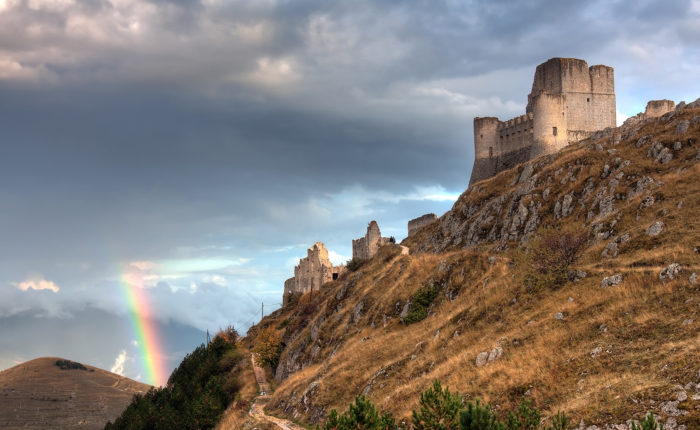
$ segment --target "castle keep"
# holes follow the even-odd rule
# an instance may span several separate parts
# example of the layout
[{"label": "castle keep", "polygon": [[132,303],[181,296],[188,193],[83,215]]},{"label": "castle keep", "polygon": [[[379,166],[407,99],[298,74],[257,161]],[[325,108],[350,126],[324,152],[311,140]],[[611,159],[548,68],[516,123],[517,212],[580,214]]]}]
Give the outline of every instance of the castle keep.
[{"label": "castle keep", "polygon": [[475,159],[469,184],[491,177],[502,171],[541,155],[558,151],[569,143],[587,138],[592,132],[616,126],[616,107],[614,87],[614,71],[612,67],[601,65],[588,66],[584,60],[569,58],[553,58],[537,66],[525,114],[503,122],[495,117],[474,117],[474,135]]}]

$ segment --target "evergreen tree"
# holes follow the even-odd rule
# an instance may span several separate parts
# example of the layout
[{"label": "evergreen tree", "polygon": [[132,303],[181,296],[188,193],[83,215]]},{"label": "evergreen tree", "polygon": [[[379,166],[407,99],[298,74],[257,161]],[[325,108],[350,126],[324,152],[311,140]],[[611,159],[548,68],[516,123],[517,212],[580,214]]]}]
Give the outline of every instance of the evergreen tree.
[{"label": "evergreen tree", "polygon": [[452,394],[447,387],[443,390],[439,381],[435,380],[432,387],[420,395],[419,407],[419,411],[414,410],[412,420],[414,428],[421,430],[455,430],[459,428],[458,414],[463,405],[463,401],[461,395],[457,392]]}]

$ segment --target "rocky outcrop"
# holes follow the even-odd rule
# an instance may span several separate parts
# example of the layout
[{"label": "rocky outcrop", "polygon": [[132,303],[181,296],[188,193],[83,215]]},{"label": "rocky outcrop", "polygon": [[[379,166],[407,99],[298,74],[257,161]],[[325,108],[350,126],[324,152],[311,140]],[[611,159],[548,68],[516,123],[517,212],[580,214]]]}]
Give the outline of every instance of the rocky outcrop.
[{"label": "rocky outcrop", "polygon": [[[699,112],[690,110],[690,106],[700,107],[700,100],[656,116],[644,117],[617,128],[609,128],[592,134],[590,138],[573,144],[558,153],[542,156],[471,187],[462,194],[451,210],[437,220],[437,228],[430,229],[430,234],[419,231],[406,239],[405,244],[420,252],[440,252],[486,245],[498,251],[526,242],[540,228],[576,222],[589,231],[595,240],[607,240],[611,237],[616,237],[601,254],[605,257],[616,257],[620,246],[631,237],[618,237],[616,227],[624,211],[630,211],[639,219],[641,211],[655,204],[655,190],[664,185],[660,179],[663,169],[677,169],[696,162],[698,147],[696,135],[700,130],[700,119],[696,122],[692,120]],[[662,233],[665,223],[659,219],[648,226],[647,235],[654,236]],[[656,174],[651,174],[652,169],[631,160],[647,158],[653,159]],[[652,102],[649,112],[660,112]]]}]

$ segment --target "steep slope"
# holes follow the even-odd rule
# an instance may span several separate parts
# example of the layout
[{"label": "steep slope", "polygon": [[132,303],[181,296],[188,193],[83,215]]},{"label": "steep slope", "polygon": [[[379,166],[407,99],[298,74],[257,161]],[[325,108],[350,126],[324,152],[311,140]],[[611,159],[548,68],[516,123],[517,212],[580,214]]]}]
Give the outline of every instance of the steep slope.
[{"label": "steep slope", "polygon": [[[525,395],[549,416],[561,410],[576,420],[599,424],[622,423],[652,410],[672,428],[677,423],[700,427],[700,335],[698,314],[700,301],[700,219],[700,101],[657,118],[629,123],[617,129],[607,129],[556,154],[542,157],[472,186],[438,222],[424,228],[402,244],[411,248],[411,256],[402,256],[397,246],[387,246],[355,272],[347,272],[312,296],[302,296],[253,327],[247,335],[251,343],[261,328],[274,328],[285,342],[275,374],[279,382],[267,412],[315,423],[322,421],[331,408],[344,409],[356,395],[365,394],[382,409],[408,419],[419,395],[435,379],[471,398],[482,398],[500,411],[515,406]],[[583,231],[587,241],[582,255],[573,268],[574,280],[547,289],[530,289],[524,285],[525,253],[520,247],[547,230]],[[411,303],[428,300],[426,319],[409,325],[401,323],[402,316],[412,318]]]},{"label": "steep slope", "polygon": [[[4,429],[23,428],[42,429],[103,428],[107,421],[118,416],[131,400],[134,393],[146,393],[150,386],[95,367],[75,363],[55,357],[44,357],[25,362],[0,373],[0,427]],[[57,366],[59,360],[70,365]]]}]

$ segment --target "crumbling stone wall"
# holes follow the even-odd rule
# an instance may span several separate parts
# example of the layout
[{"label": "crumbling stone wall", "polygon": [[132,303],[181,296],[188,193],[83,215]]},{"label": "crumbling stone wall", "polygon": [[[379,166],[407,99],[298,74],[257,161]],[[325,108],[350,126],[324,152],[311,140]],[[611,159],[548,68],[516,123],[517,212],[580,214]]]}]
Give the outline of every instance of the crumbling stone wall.
[{"label": "crumbling stone wall", "polygon": [[376,221],[372,220],[368,225],[366,235],[360,239],[352,239],[353,259],[360,260],[367,260],[374,256],[380,247],[389,243],[390,243],[390,238],[382,237],[380,230]]},{"label": "crumbling stone wall", "polygon": [[674,101],[666,99],[660,100],[652,100],[647,102],[646,108],[644,113],[639,113],[635,116],[628,118],[624,123],[624,125],[629,125],[636,122],[650,118],[656,118],[674,110],[675,109],[675,105]]},{"label": "crumbling stone wall", "polygon": [[426,214],[416,218],[409,221],[407,226],[408,232],[409,237],[417,231],[422,228],[435,222],[438,218],[436,214],[430,213],[431,214]]},{"label": "crumbling stone wall", "polygon": [[543,154],[553,153],[572,142],[586,138],[593,132],[616,125],[616,106],[614,88],[614,68],[603,65],[588,66],[584,60],[569,58],[553,58],[537,66],[526,109],[526,114],[503,122],[494,117],[474,117],[474,133],[475,159],[469,184],[494,176],[499,172]]},{"label": "crumbling stone wall", "polygon": [[319,290],[322,285],[335,279],[345,270],[345,266],[333,266],[329,259],[327,250],[325,246],[322,242],[316,242],[312,247],[307,250],[307,257],[300,259],[299,263],[294,270],[294,277],[287,279],[284,284],[283,304],[287,303],[290,294],[303,293],[307,293],[313,290]]}]

